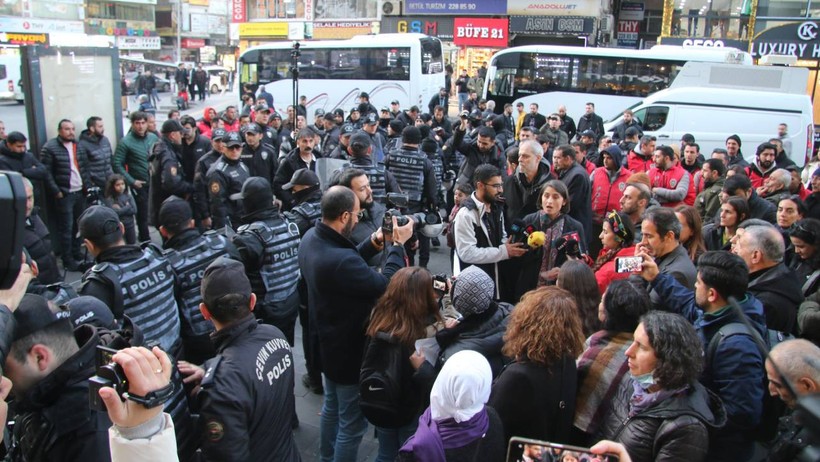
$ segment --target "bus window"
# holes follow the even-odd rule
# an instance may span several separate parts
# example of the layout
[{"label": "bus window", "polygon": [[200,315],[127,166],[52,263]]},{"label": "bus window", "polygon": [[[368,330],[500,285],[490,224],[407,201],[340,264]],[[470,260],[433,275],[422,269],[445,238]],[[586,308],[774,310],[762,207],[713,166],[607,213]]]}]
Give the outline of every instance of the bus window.
[{"label": "bus window", "polygon": [[669,108],[666,106],[648,106],[650,107],[643,108],[634,112],[634,117],[643,122],[643,127],[645,131],[656,131],[664,127],[667,120]]},{"label": "bus window", "polygon": [[429,38],[420,38],[421,51],[422,74],[434,74],[443,72],[443,65],[442,50],[440,41]]},{"label": "bus window", "polygon": [[487,84],[489,85],[488,92],[494,95],[512,97],[514,90],[514,82],[517,69],[497,69],[488,79]]},{"label": "bus window", "polygon": [[7,77],[7,73],[6,66],[4,65],[0,65],[0,79],[6,79]]}]

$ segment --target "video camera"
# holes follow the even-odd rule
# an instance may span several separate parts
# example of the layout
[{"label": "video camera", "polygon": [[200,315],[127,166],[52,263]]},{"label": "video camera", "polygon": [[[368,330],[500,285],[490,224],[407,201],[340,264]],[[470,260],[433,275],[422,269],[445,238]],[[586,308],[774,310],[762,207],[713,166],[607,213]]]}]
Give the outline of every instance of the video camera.
[{"label": "video camera", "polygon": [[393,228],[392,217],[397,217],[397,226],[405,226],[411,217],[414,222],[414,230],[418,230],[428,225],[436,225],[441,223],[441,218],[437,213],[431,212],[419,212],[408,214],[401,213],[401,209],[406,209],[409,203],[408,195],[403,193],[387,193],[387,199],[388,203],[395,208],[388,209],[384,215],[382,226],[382,230],[383,234],[392,234]]},{"label": "video camera", "polygon": [[106,412],[106,407],[99,394],[99,390],[104,387],[111,387],[116,391],[117,395],[121,397],[128,392],[129,386],[127,378],[121,366],[113,361],[113,357],[117,350],[98,345],[95,358],[96,370],[96,375],[89,379],[89,405],[91,409],[103,412]]},{"label": "video camera", "polygon": [[100,187],[95,186],[93,187],[87,188],[85,195],[86,200],[88,205],[103,205],[103,196],[102,191]]}]

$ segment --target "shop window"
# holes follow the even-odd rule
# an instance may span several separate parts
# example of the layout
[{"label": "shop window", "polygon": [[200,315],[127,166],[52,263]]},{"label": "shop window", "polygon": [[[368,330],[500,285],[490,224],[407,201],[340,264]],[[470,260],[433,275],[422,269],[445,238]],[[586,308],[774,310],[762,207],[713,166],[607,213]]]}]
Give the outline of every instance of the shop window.
[{"label": "shop window", "polygon": [[250,20],[259,19],[303,19],[305,16],[305,0],[257,0],[248,2],[248,15]]},{"label": "shop window", "polygon": [[431,38],[420,38],[422,65],[422,74],[434,74],[444,72],[443,64],[441,42]]}]

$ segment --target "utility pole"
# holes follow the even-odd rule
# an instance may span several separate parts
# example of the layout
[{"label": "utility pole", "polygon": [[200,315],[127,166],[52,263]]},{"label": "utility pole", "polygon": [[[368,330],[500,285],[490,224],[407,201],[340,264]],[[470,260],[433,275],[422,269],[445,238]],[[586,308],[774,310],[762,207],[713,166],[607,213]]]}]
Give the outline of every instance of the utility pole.
[{"label": "utility pole", "polygon": [[181,54],[181,33],[182,11],[182,7],[181,0],[174,0],[175,7],[176,25],[176,60],[178,65],[182,61]]},{"label": "utility pole", "polygon": [[291,66],[293,98],[293,116],[294,118],[291,122],[295,131],[298,100],[298,82],[299,68],[298,70],[299,59],[301,55],[300,48],[300,44],[298,41],[294,41],[292,46],[291,55]]}]

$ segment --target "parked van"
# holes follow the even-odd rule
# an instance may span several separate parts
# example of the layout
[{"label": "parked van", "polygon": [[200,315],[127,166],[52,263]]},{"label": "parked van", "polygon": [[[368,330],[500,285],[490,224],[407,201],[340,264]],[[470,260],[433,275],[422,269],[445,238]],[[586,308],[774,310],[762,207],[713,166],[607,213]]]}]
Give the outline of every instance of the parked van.
[{"label": "parked van", "polygon": [[20,104],[24,104],[24,98],[21,86],[21,59],[19,55],[10,55],[0,55],[0,100],[15,100]]},{"label": "parked van", "polygon": [[228,90],[229,74],[229,70],[221,66],[210,65],[202,67],[208,74],[209,80],[208,87],[211,94],[219,93]]},{"label": "parked van", "polygon": [[[747,162],[753,162],[757,145],[777,136],[778,124],[786,123],[792,147],[789,157],[800,167],[810,158],[814,134],[812,101],[804,91],[809,71],[805,68],[759,67],[739,69],[735,66],[694,63],[703,67],[702,79],[694,78],[677,80],[670,88],[655,93],[631,108],[635,118],[642,123],[644,135],[656,136],[658,145],[678,145],[683,134],[692,134],[707,159],[714,148],[724,148],[727,136],[737,134],[743,143],[741,149]],[[619,116],[605,124],[605,131],[611,131],[623,119]],[[802,82],[802,87],[794,82]]]}]

